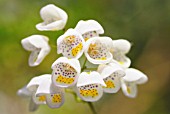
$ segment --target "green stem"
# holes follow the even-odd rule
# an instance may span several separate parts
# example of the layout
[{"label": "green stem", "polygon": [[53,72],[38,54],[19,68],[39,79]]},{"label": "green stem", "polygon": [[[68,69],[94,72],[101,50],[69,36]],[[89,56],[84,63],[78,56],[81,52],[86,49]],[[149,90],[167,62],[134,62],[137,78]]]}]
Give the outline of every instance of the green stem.
[{"label": "green stem", "polygon": [[85,67],[87,60],[87,58],[85,58],[81,71],[84,71],[86,69],[86,65]]},{"label": "green stem", "polygon": [[97,113],[92,103],[93,102],[87,102],[93,114],[97,114]]}]

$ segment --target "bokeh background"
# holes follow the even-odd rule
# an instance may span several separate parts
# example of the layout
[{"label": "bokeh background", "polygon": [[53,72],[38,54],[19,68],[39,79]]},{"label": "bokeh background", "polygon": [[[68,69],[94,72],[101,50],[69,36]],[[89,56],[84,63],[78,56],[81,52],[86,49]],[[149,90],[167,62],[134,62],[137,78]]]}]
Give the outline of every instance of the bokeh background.
[{"label": "bokeh background", "polygon": [[[28,66],[28,62],[29,53],[22,48],[20,43],[21,39],[34,34],[42,34],[48,36],[50,39],[50,44],[54,46],[59,35],[63,34],[63,31],[53,32],[39,32],[35,27],[36,24],[42,21],[39,14],[39,10],[46,5],[52,3],[62,8],[68,13],[69,17],[66,29],[74,27],[79,20],[95,19],[105,28],[105,35],[117,39],[123,38],[129,40],[133,45],[132,49],[128,55],[132,61],[132,67],[134,67],[141,70],[148,75],[149,80],[146,84],[138,86],[139,93],[136,99],[130,99],[124,96],[120,90],[117,94],[105,94],[100,101],[94,103],[95,108],[99,114],[154,114],[170,114],[170,70],[170,0],[0,0],[0,114],[33,114],[28,111],[28,100],[20,98],[16,95],[16,91],[26,84],[27,84],[30,79],[35,76],[46,73],[51,73],[50,66],[57,57],[56,50],[54,47],[50,53],[45,59],[40,66],[32,68]],[[39,108],[34,114],[71,114],[69,113],[78,114],[92,114],[87,104],[81,103],[77,103],[72,95],[68,93],[66,96],[66,102],[60,109],[51,109],[44,105]]]}]

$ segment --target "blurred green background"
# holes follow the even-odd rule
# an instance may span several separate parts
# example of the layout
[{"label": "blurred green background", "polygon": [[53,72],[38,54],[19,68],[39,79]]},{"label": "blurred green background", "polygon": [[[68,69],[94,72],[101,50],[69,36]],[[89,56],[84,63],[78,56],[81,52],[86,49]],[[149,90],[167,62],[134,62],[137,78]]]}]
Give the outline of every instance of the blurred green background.
[{"label": "blurred green background", "polygon": [[[130,99],[124,96],[120,90],[117,94],[105,94],[100,101],[94,103],[95,108],[99,114],[154,114],[170,114],[170,85],[169,87],[170,81],[170,0],[0,0],[0,114],[31,114],[28,110],[28,101],[18,97],[15,92],[27,83],[32,77],[46,73],[51,73],[51,65],[56,58],[57,58],[56,49],[54,48],[41,64],[40,66],[32,68],[28,66],[28,62],[29,52],[26,51],[21,47],[20,40],[33,34],[40,34],[47,35],[50,39],[50,44],[55,46],[57,37],[63,33],[62,31],[54,32],[39,32],[35,27],[36,24],[42,21],[39,14],[39,10],[44,6],[51,3],[60,7],[68,13],[69,17],[66,27],[67,29],[75,26],[79,20],[95,19],[104,27],[106,36],[110,36],[114,39],[124,38],[130,41],[133,45],[132,49],[128,55],[132,60],[132,67],[134,67],[141,70],[148,75],[149,81],[147,84],[138,86],[139,93],[136,99]],[[66,102],[60,109],[51,109],[46,106],[42,106],[33,114],[71,114],[69,113],[78,114],[92,114],[87,104],[77,103],[72,95],[68,93],[66,96]]]}]

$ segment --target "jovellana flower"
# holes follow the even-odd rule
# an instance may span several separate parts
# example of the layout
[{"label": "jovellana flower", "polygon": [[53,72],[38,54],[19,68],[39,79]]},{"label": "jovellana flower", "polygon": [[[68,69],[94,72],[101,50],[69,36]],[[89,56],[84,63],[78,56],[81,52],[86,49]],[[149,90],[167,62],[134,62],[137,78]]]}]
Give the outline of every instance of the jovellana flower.
[{"label": "jovellana flower", "polygon": [[112,59],[112,53],[111,55],[110,50],[112,46],[112,39],[108,37],[94,37],[86,41],[85,46],[85,56],[87,57],[88,61],[94,64],[102,64],[109,63]]},{"label": "jovellana flower", "polygon": [[100,35],[98,34],[103,34],[104,33],[104,29],[103,28],[97,21],[93,20],[89,20],[85,21],[81,20],[82,21],[79,21],[75,28],[75,30],[76,30],[80,33],[81,33],[83,37],[85,40],[86,41],[90,38],[95,37]]},{"label": "jovellana flower", "polygon": [[65,57],[61,57],[57,59],[52,65],[53,72],[52,75],[52,81],[55,86],[62,87],[67,87],[74,86],[76,83],[81,70],[80,64],[78,60],[76,59],[69,59]]},{"label": "jovellana flower", "polygon": [[77,91],[76,89],[77,94],[81,99],[85,101],[92,102],[99,100],[102,96],[103,94],[103,90],[102,86],[106,86],[106,85],[103,80],[101,76],[98,72],[92,71],[94,72],[82,72],[79,77],[78,79],[77,86]]},{"label": "jovellana flower", "polygon": [[44,7],[40,10],[40,15],[44,22],[40,23],[36,25],[36,28],[41,31],[49,31],[62,30],[65,26],[67,22],[68,17],[67,13],[58,7],[52,4],[50,4]]},{"label": "jovellana flower", "polygon": [[131,61],[127,56],[126,58],[126,54],[130,51],[131,45],[129,41],[122,39],[118,39],[120,40],[113,40],[113,46],[111,50],[113,57],[113,61],[118,63],[124,67],[127,68],[130,66],[131,62]]},{"label": "jovellana flower", "polygon": [[81,57],[83,53],[84,49],[84,46],[85,42],[83,38],[76,30],[72,29],[68,29],[65,33],[65,34],[60,36],[57,40],[57,52],[58,54],[62,53],[64,57],[71,58],[75,58],[77,59]]},{"label": "jovellana flower", "polygon": [[39,65],[50,51],[51,48],[50,47],[48,43],[48,39],[49,41],[48,37],[41,35],[33,35],[31,36],[30,36],[22,40],[21,43],[24,49],[28,51],[32,51],[31,52],[29,59],[29,65],[31,66],[35,66]]},{"label": "jovellana flower", "polygon": [[26,96],[31,98],[30,105],[30,111],[35,111],[38,107],[38,106],[42,104],[46,104],[51,108],[57,108],[61,106],[64,102],[64,91],[63,89],[58,87],[58,88],[53,86],[51,82],[51,75],[49,74],[45,74],[40,76],[32,78],[31,80],[27,85],[18,91],[18,95],[21,96]]},{"label": "jovellana flower", "polygon": [[121,77],[125,76],[125,72],[124,69],[121,68],[118,64],[114,63],[110,63],[109,65],[99,65],[98,70],[98,71],[101,75],[102,76],[104,81],[107,86],[105,87],[103,87],[104,92],[107,93],[115,93],[119,91],[117,90],[119,90],[121,86],[120,79]]},{"label": "jovellana flower", "polygon": [[126,75],[122,78],[121,79],[121,86],[122,90],[125,95],[126,96],[132,98],[136,97],[137,93],[137,84],[142,84],[146,82],[147,82],[148,79],[146,75],[140,71],[136,69],[132,68],[127,68],[125,71]]}]

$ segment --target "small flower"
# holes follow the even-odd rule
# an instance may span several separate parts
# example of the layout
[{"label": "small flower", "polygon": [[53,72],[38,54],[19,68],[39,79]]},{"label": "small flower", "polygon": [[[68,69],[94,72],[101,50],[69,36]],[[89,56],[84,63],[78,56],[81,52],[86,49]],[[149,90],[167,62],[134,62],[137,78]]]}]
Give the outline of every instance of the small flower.
[{"label": "small flower", "polygon": [[49,31],[62,30],[65,26],[67,22],[68,17],[67,13],[58,7],[52,4],[48,4],[50,5],[47,5],[40,10],[40,14],[42,19],[43,19],[44,22],[40,23],[36,25],[36,28],[41,31]]},{"label": "small flower", "polygon": [[106,86],[101,76],[98,72],[92,71],[94,72],[82,72],[79,77],[77,84],[77,94],[81,99],[85,101],[92,102],[99,100],[102,96],[103,94],[103,90],[102,86]]},{"label": "small flower", "polygon": [[93,20],[89,20],[85,21],[81,20],[82,21],[79,21],[75,28],[75,30],[76,30],[80,33],[81,33],[83,37],[85,40],[86,41],[90,38],[97,36],[99,36],[99,34],[103,34],[104,33],[104,29],[103,28],[97,21]]},{"label": "small flower", "polygon": [[107,86],[105,87],[103,87],[104,92],[107,93],[115,93],[119,91],[117,90],[119,90],[121,86],[120,79],[121,77],[125,76],[125,72],[124,69],[122,69],[119,65],[114,63],[110,63],[109,65],[103,65],[105,64],[99,65],[98,70],[98,71],[101,75],[102,76],[104,81]]},{"label": "small flower", "polygon": [[42,76],[35,77],[25,86],[22,89],[18,90],[18,95],[24,97],[26,96],[31,98],[29,110],[31,111],[35,111],[38,107],[38,106],[42,104],[46,104],[51,108],[59,108],[64,102],[64,93],[63,89],[58,87],[59,88],[54,87],[51,82],[51,76],[50,74],[46,74],[44,75],[40,75]]},{"label": "small flower", "polygon": [[119,63],[120,65],[126,68],[128,68],[130,66],[131,62],[131,60],[127,57],[126,56],[126,55],[129,51],[131,47],[131,45],[129,41],[122,39],[118,39],[120,40],[113,40],[113,46],[111,50],[113,57],[113,62]]},{"label": "small flower", "polygon": [[52,75],[52,81],[55,86],[62,87],[69,87],[75,85],[77,82],[78,77],[80,73],[81,69],[79,61],[76,59],[68,59],[65,57],[61,57],[57,59],[52,65],[53,72]]},{"label": "small flower", "polygon": [[64,57],[71,58],[75,58],[77,59],[81,57],[83,53],[84,49],[84,44],[85,42],[82,36],[78,32],[73,29],[68,29],[65,33],[65,34],[60,36],[57,40],[57,52],[58,54],[62,53]]},{"label": "small flower", "polygon": [[28,51],[32,51],[31,52],[29,59],[29,65],[31,66],[35,66],[39,65],[50,51],[50,47],[48,43],[48,39],[49,40],[46,36],[40,35],[34,35],[30,36],[22,40],[21,43],[24,49]]},{"label": "small flower", "polygon": [[85,47],[86,45],[85,49],[85,53],[84,51],[86,58],[87,56],[88,61],[94,64],[102,64],[109,63],[112,59],[112,53],[111,55],[110,51],[112,44],[112,39],[108,37],[94,37],[92,38],[87,41],[86,40]]},{"label": "small flower", "polygon": [[131,98],[135,98],[137,94],[137,84],[142,84],[146,82],[147,82],[148,79],[146,75],[140,71],[136,69],[132,68],[129,68],[125,70],[126,74],[122,79],[121,77],[121,86],[122,90],[125,95],[126,96]]}]

